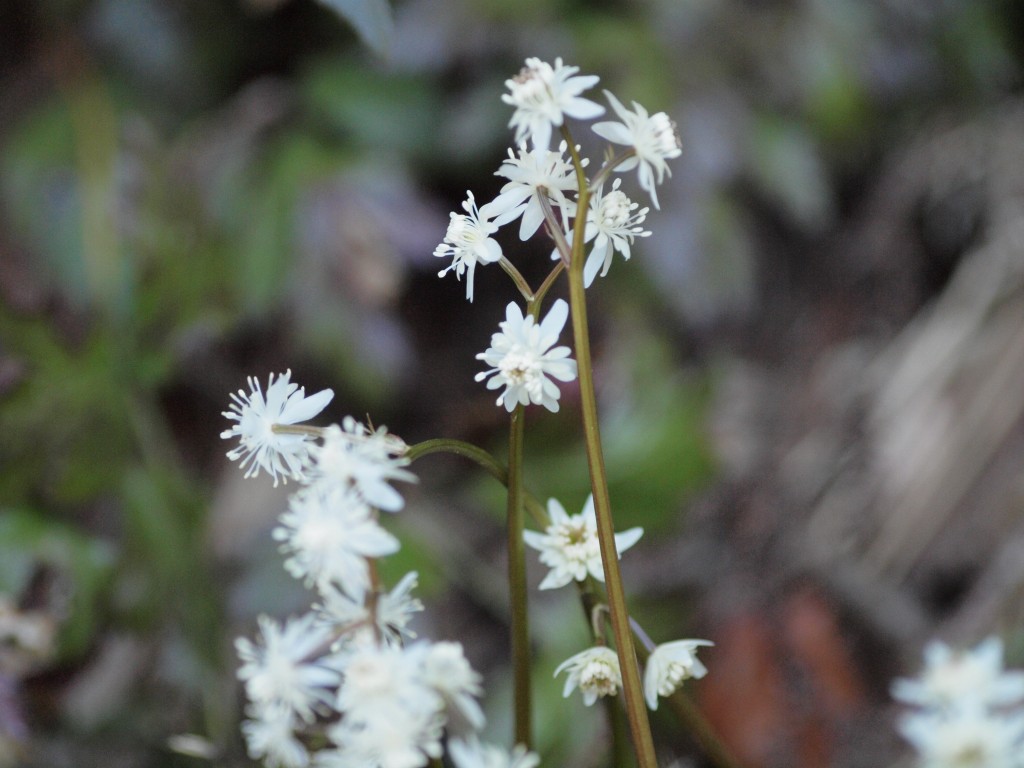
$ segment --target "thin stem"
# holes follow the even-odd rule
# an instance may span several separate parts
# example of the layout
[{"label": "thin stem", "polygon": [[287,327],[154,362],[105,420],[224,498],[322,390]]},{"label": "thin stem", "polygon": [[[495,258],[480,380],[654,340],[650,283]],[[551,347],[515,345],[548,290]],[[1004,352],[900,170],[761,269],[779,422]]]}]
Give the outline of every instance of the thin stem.
[{"label": "thin stem", "polygon": [[537,195],[542,208],[548,233],[554,241],[563,263],[567,267],[571,257],[571,250],[563,231],[563,224],[555,216],[553,209],[547,196],[538,192]]},{"label": "thin stem", "polygon": [[635,149],[631,148],[621,154],[612,158],[601,167],[591,183],[591,189],[598,189],[604,182],[613,169],[628,159],[636,155]]},{"label": "thin stem", "polygon": [[559,260],[544,281],[536,293],[534,301],[534,306],[539,307],[547,293],[554,283],[557,278],[567,266],[563,261]]},{"label": "thin stem", "polygon": [[[409,447],[404,454],[411,462],[430,454],[446,452],[471,459],[507,488],[508,474],[506,469],[486,451],[468,442],[449,438],[438,438],[421,442]],[[539,528],[544,529],[550,525],[550,519],[544,506],[531,494],[524,490],[523,494],[526,510]]]},{"label": "thin stem", "polygon": [[325,432],[325,428],[308,425],[304,425],[276,424],[272,425],[271,429],[274,434],[295,435],[309,436],[315,438],[320,438],[324,436]]},{"label": "thin stem", "polygon": [[532,289],[517,268],[503,255],[499,261],[500,265],[511,278],[526,301],[532,301],[534,297]]},{"label": "thin stem", "polygon": [[527,589],[525,563],[525,545],[523,536],[524,510],[522,475],[524,432],[524,407],[519,403],[511,415],[510,427],[507,508],[508,565],[510,600],[510,621],[513,680],[514,743],[524,744],[529,749],[532,745],[531,670],[528,626]]},{"label": "thin stem", "polygon": [[[584,227],[575,226],[569,275],[571,313],[579,381],[584,438],[591,479],[598,534],[613,630],[623,681],[623,697],[638,765],[642,768],[656,768],[657,764],[630,626],[614,536],[614,527],[600,435],[590,350],[583,268]],[[562,132],[571,149],[580,187],[578,210],[586,210],[590,195],[572,138],[567,128],[563,125]]]}]

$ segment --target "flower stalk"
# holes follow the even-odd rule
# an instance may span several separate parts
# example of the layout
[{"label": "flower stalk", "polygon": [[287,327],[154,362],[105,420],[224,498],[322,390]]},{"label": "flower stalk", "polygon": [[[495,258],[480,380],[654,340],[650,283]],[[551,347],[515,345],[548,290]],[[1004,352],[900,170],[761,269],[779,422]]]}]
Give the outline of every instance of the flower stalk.
[{"label": "flower stalk", "polygon": [[[584,440],[589,469],[608,599],[608,605],[623,682],[623,697],[638,765],[642,768],[657,768],[656,758],[630,625],[616,547],[614,526],[600,434],[590,346],[583,270],[584,266],[584,226],[577,226],[573,232],[572,255],[568,273],[572,325],[579,381]],[[587,210],[591,191],[586,184],[584,173],[569,130],[563,126],[563,134],[570,148],[580,183],[578,210]]]}]

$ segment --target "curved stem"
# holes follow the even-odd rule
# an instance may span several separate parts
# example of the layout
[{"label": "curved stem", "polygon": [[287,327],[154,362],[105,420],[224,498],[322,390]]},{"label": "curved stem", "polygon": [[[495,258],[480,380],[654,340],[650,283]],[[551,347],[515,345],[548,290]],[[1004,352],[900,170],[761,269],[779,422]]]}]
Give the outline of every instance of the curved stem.
[{"label": "curved stem", "polygon": [[[503,485],[508,486],[508,474],[506,469],[486,451],[468,442],[447,438],[438,438],[424,441],[409,447],[404,454],[412,462],[427,455],[445,452],[469,458],[474,461]],[[526,510],[539,528],[546,529],[550,524],[550,519],[544,506],[531,494],[524,490],[522,494]]]},{"label": "curved stem", "polygon": [[528,624],[527,591],[525,564],[525,545],[523,535],[524,504],[522,482],[522,471],[524,432],[524,407],[519,403],[511,415],[510,426],[507,509],[507,534],[510,612],[511,651],[513,668],[513,681],[514,743],[524,744],[528,749],[532,746],[531,671]]},{"label": "curved stem", "polygon": [[[572,245],[572,258],[568,274],[574,340],[578,370],[584,438],[591,479],[598,533],[613,631],[623,682],[623,697],[638,765],[642,768],[656,768],[657,764],[629,621],[614,535],[614,527],[600,435],[590,349],[583,269],[584,228],[576,225]],[[571,149],[580,185],[577,210],[586,210],[590,195],[572,138],[564,125],[562,131]]]},{"label": "curved stem", "polygon": [[557,278],[567,266],[560,259],[546,278],[537,292],[534,299],[534,306],[539,307],[547,293],[554,283]]},{"label": "curved stem", "polygon": [[503,255],[498,262],[503,269],[511,278],[526,301],[532,301],[534,296],[533,291],[525,279],[515,266]]}]

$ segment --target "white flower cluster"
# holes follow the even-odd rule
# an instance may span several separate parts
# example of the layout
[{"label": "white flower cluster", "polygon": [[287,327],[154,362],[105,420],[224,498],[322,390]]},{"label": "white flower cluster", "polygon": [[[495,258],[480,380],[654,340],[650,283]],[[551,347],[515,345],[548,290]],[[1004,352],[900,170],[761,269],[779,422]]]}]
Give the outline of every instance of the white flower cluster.
[{"label": "white flower cluster", "polygon": [[996,637],[990,637],[971,650],[957,651],[938,641],[929,642],[924,651],[925,668],[917,679],[897,679],[892,686],[892,694],[897,701],[915,708],[899,717],[898,728],[917,752],[919,765],[925,768],[1020,768],[1024,762],[1024,672],[1004,670],[1002,641]]},{"label": "white flower cluster", "polygon": [[[578,67],[565,65],[559,57],[553,65],[533,57],[527,59],[521,73],[505,82],[508,91],[501,99],[515,109],[508,125],[514,130],[515,147],[495,174],[508,180],[494,200],[479,206],[471,190],[462,204],[464,213],[453,212],[443,242],[437,246],[433,255],[452,260],[438,275],[454,272],[459,280],[466,276],[466,298],[472,302],[476,266],[500,262],[508,266],[498,241],[493,237],[500,227],[519,219],[519,239],[526,242],[547,222],[546,232],[556,241],[555,258],[567,259],[566,244],[572,241],[574,227],[578,226],[580,187],[576,166],[566,153],[571,149],[565,140],[556,151],[549,148],[556,129],[563,129],[566,119],[591,120],[604,114],[606,108],[583,96],[600,78],[591,75],[579,75]],[[682,154],[675,125],[664,112],[651,115],[635,101],[631,111],[623,106],[609,91],[603,91],[620,120],[595,123],[592,128],[598,136],[626,148],[617,156],[609,149],[609,159],[589,184],[587,209],[583,214],[583,240],[592,246],[584,264],[584,282],[588,288],[598,275],[607,275],[616,252],[628,261],[635,238],[652,234],[642,227],[650,208],[641,207],[620,190],[621,179],[617,179],[605,189],[609,172],[637,169],[640,187],[649,194],[656,209],[659,206],[655,187],[670,173],[667,161]],[[566,347],[553,347],[566,319],[566,310],[557,303],[541,322],[526,316],[513,303],[508,306],[505,320],[490,347],[478,357],[492,367],[476,379],[486,380],[489,390],[506,387],[497,402],[511,412],[517,404],[539,404],[555,412],[558,409],[559,387],[551,380],[570,381],[577,377]],[[570,154],[579,160],[579,173],[590,166],[589,159],[577,157],[580,148],[574,146]]]},{"label": "white flower cluster", "polygon": [[[377,585],[373,560],[398,551],[400,542],[379,523],[380,512],[398,512],[405,501],[391,483],[416,479],[406,468],[405,444],[382,428],[372,430],[351,418],[326,428],[304,427],[299,423],[317,415],[334,397],[329,389],[308,397],[290,378],[290,371],[269,379],[265,397],[256,379],[250,379],[250,393],[239,392],[226,416],[237,424],[221,436],[240,441],[227,455],[240,460],[248,478],[263,469],[276,480],[300,482],[273,534],[286,557],[285,569],[320,594],[315,610],[281,623],[261,615],[257,641],[239,637],[235,644],[242,663],[237,675],[244,683],[248,701],[243,732],[250,756],[273,768],[333,768],[339,766],[418,768],[442,756],[445,728],[475,732],[485,724],[477,698],[482,694],[481,681],[456,642],[405,642],[416,636],[407,628],[412,614],[424,607],[412,594],[417,574],[407,573],[389,593]],[[460,744],[457,760],[470,761],[478,751],[492,764],[532,768],[536,757],[521,750],[510,755],[472,740]],[[311,750],[309,736],[315,734],[319,749]]]},{"label": "white flower cluster", "polygon": [[[547,507],[550,523],[543,533],[526,530],[523,535],[526,544],[540,552],[539,561],[551,568],[539,586],[541,590],[554,589],[592,577],[603,583],[605,577],[601,558],[593,496],[589,495],[580,514],[569,515],[557,499],[549,499]],[[644,682],[645,696],[650,709],[657,710],[659,696],[668,697],[688,678],[702,678],[708,671],[696,657],[697,647],[714,645],[707,640],[680,640],[656,646],[646,662]],[[586,705],[591,705],[600,697],[617,694],[622,682],[618,658],[614,651],[601,644],[572,656],[556,669],[555,676],[564,671],[568,672],[563,694],[567,698],[576,687],[581,691]],[[614,535],[618,556],[638,542],[643,533],[643,528],[635,527]]]}]

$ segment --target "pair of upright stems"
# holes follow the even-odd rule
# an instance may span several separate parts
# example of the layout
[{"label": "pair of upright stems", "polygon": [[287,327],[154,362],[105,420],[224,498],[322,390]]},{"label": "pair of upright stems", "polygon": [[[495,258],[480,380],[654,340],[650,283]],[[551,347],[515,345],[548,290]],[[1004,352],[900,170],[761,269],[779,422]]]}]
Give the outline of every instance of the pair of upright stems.
[{"label": "pair of upright stems", "polygon": [[[562,132],[571,153],[578,181],[577,216],[571,246],[561,236],[561,228],[543,194],[539,192],[551,233],[567,266],[573,333],[579,381],[584,439],[589,468],[611,622],[623,683],[622,693],[638,766],[642,768],[656,768],[656,759],[639,672],[619,566],[607,479],[601,443],[591,358],[583,271],[585,224],[591,191],[570,132],[563,125]],[[523,430],[523,405],[518,405],[511,415],[508,476],[508,533],[512,652],[514,663],[514,727],[516,741],[529,747],[532,743],[529,644],[523,532],[524,498],[522,486]],[[544,295],[560,269],[561,265],[555,269],[536,294],[524,293],[530,314],[537,318]],[[603,166],[594,182],[596,187],[612,168],[627,157],[623,156]]]}]

